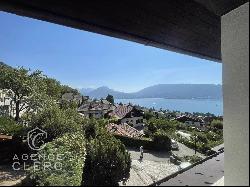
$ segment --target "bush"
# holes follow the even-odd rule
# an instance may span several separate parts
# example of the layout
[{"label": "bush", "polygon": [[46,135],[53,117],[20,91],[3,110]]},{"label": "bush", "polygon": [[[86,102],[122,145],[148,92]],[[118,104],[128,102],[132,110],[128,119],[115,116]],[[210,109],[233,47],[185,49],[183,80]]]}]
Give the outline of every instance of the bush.
[{"label": "bush", "polygon": [[195,137],[196,135],[196,140],[197,142],[207,144],[208,142],[207,135],[205,133],[195,132],[197,133],[193,133],[191,137],[191,140],[192,138],[194,142],[195,141]]},{"label": "bush", "polygon": [[[75,134],[70,133],[58,138],[51,142],[46,144],[44,149],[37,153],[41,156],[37,165],[30,168],[28,175],[28,178],[33,185],[44,186],[80,186],[82,182],[82,176],[85,158],[86,153],[85,142],[84,136],[80,133],[73,133]],[[43,167],[49,163],[50,165],[48,169]],[[60,154],[60,160],[55,158]],[[53,156],[53,159],[50,158]],[[50,157],[47,156],[50,155]],[[39,168],[39,170],[36,169]]]},{"label": "bush", "polygon": [[167,133],[166,133],[162,130],[158,130],[155,134],[154,132],[153,139],[154,144],[158,149],[171,150],[171,140],[168,135]]},{"label": "bush", "polygon": [[190,162],[192,164],[193,164],[202,160],[202,158],[196,155],[192,155],[194,156],[185,156],[181,158],[181,161]]},{"label": "bush", "polygon": [[100,120],[92,119],[86,119],[84,122],[82,127],[86,138],[88,140],[95,138],[99,135],[107,132],[106,126],[108,121],[104,119],[98,119]]},{"label": "bush", "polygon": [[223,130],[223,122],[220,120],[213,120],[211,123],[211,127],[217,130]]},{"label": "bush", "polygon": [[157,149],[154,146],[154,142],[152,140],[144,139],[134,138],[118,135],[114,135],[114,137],[120,140],[125,146],[139,149],[140,146],[143,146],[144,149],[153,150]]},{"label": "bush", "polygon": [[90,140],[87,145],[87,152],[85,165],[83,177],[84,181],[83,185],[91,186],[94,185],[117,185],[121,181],[126,181],[129,177],[129,175],[131,164],[130,154],[126,150],[125,146],[118,140],[111,135],[107,133],[97,134],[96,138]]},{"label": "bush", "polygon": [[[118,135],[114,135],[114,137],[120,140],[125,146],[133,148],[139,149],[140,146],[143,146],[144,149],[158,151],[170,151],[171,149],[171,141],[168,137],[168,136],[164,134],[164,138],[159,135],[160,136],[156,135],[155,136],[154,142],[152,139],[140,138],[134,138]],[[158,143],[161,142],[162,140],[162,143]]]},{"label": "bush", "polygon": [[38,127],[42,129],[47,132],[48,137],[46,141],[47,142],[52,141],[52,140],[61,136],[66,133],[70,132],[73,133],[82,130],[82,126],[83,120],[77,112],[73,109],[68,109],[64,110],[59,108],[58,106],[54,105],[55,106],[48,107],[34,115],[31,119],[30,125],[32,129],[33,128]]},{"label": "bush", "polygon": [[0,117],[0,134],[10,135],[16,137],[24,136],[26,132],[25,126],[24,128],[21,124],[17,124],[12,118],[6,117]]},{"label": "bush", "polygon": [[150,118],[152,119],[148,120],[147,126],[149,131],[153,134],[157,132],[157,130],[162,130],[168,133],[173,133],[179,125],[179,122],[175,121],[171,121],[163,118],[155,119],[157,118]]}]

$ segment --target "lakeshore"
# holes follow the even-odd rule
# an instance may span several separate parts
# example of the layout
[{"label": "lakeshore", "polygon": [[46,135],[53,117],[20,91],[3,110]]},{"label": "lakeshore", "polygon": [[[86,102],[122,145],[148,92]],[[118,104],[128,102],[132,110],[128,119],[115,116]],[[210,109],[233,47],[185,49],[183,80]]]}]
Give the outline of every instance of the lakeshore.
[{"label": "lakeshore", "polygon": [[223,101],[218,99],[174,99],[154,98],[141,98],[139,99],[115,99],[116,104],[117,103],[124,103],[122,104],[130,103],[148,108],[154,108],[158,110],[162,109],[164,110],[168,110],[166,109],[173,111],[187,112],[194,113],[192,112],[208,113],[208,112],[215,115],[223,116]]}]

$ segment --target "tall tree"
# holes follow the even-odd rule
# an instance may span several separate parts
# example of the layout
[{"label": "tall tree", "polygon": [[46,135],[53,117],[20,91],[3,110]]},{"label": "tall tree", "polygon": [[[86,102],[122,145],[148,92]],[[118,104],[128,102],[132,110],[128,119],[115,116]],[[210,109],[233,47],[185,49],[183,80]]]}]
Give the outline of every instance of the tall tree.
[{"label": "tall tree", "polygon": [[106,100],[113,104],[114,104],[114,97],[112,95],[108,94],[108,97],[107,95]]},{"label": "tall tree", "polygon": [[63,95],[65,93],[73,93],[75,95],[80,95],[79,91],[76,89],[74,89],[70,87],[67,85],[62,85],[62,89],[61,94]]},{"label": "tall tree", "polygon": [[82,186],[117,186],[119,182],[123,181],[124,183],[128,179],[130,175],[131,161],[130,155],[123,144],[118,140],[110,134],[103,129],[96,130],[92,128],[88,128],[88,132],[90,136],[85,138],[89,138],[86,148],[87,151],[85,163],[83,175],[83,179]]},{"label": "tall tree", "polygon": [[46,85],[46,94],[56,100],[60,99],[61,98],[62,92],[64,87],[62,86],[61,86],[60,82],[55,79],[46,77],[45,76],[44,81]]},{"label": "tall tree", "polygon": [[31,72],[28,70],[21,67],[16,69],[7,66],[1,65],[0,66],[0,89],[4,90],[6,92],[13,102],[15,110],[15,120],[18,121],[20,117],[20,112],[24,111],[25,110],[31,109],[35,110],[38,106],[40,104],[39,101],[43,100],[42,95],[46,90],[46,86],[43,81],[43,77],[40,71],[37,71]]}]

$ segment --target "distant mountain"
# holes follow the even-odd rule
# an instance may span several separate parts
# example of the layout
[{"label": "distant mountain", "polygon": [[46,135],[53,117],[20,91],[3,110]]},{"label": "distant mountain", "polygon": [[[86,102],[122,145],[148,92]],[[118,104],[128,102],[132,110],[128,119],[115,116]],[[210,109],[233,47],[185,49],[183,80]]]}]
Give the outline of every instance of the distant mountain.
[{"label": "distant mountain", "polygon": [[124,93],[122,92],[116,91],[105,86],[101,87],[100,87],[91,91],[87,94],[86,95],[90,96],[92,98],[107,98],[105,97],[109,94],[114,96],[114,98],[129,98],[129,94],[128,93]]},{"label": "distant mountain", "polygon": [[158,84],[160,85],[156,85],[145,88],[136,93],[136,97],[139,98],[145,97],[150,98],[154,97],[159,98],[172,98],[181,99],[202,98],[221,98],[222,96],[222,86],[220,85],[206,84]]},{"label": "distant mountain", "polygon": [[83,89],[79,89],[79,92],[84,95],[86,95],[92,91],[96,89],[93,88],[81,88]]},{"label": "distant mountain", "polygon": [[127,93],[116,91],[107,87],[100,87],[91,91],[86,94],[86,92],[82,94],[88,95],[92,98],[104,98],[109,94],[113,95],[115,99],[123,99],[144,98],[160,98],[181,99],[193,99],[191,98],[200,99],[210,98],[213,99],[221,99],[222,97],[222,86],[220,85],[208,84],[160,84],[152,86],[143,89],[137,92],[131,93]]}]

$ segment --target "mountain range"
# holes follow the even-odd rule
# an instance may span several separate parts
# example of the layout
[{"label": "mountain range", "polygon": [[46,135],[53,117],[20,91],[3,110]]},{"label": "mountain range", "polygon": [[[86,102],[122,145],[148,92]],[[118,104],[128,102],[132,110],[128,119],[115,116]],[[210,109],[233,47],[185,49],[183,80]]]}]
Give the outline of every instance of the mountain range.
[{"label": "mountain range", "polygon": [[153,86],[147,87],[139,91],[131,93],[127,93],[113,90],[108,87],[104,86],[95,89],[89,88],[84,88],[79,90],[83,95],[87,95],[91,97],[92,98],[105,98],[108,94],[113,95],[115,99],[124,99],[147,98],[158,98],[181,99],[216,99],[221,99],[222,97],[222,85],[208,84],[159,84]]}]

